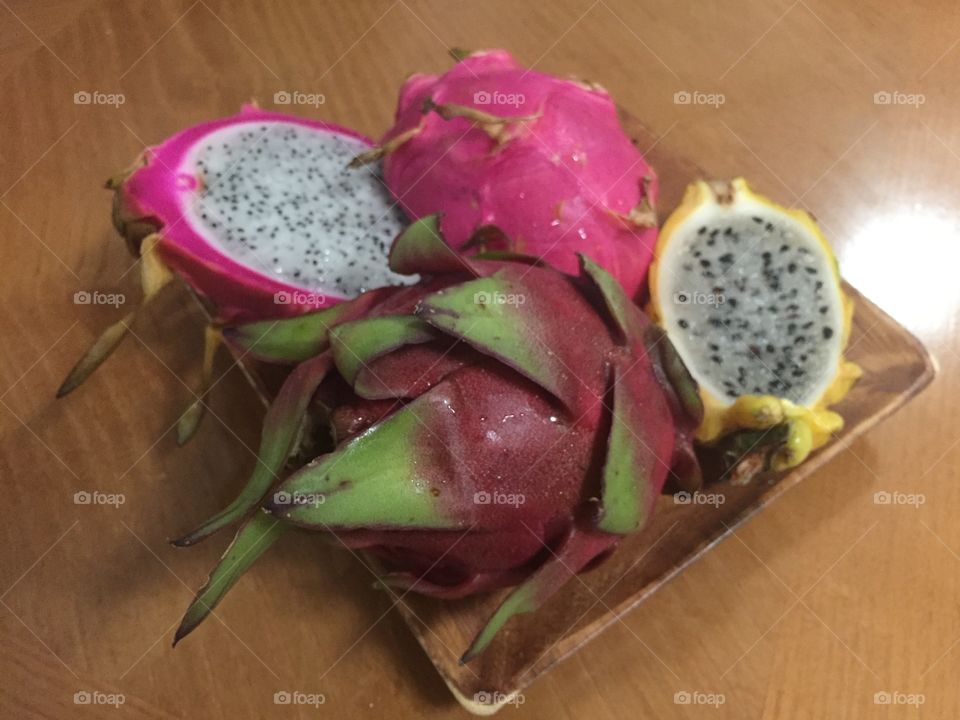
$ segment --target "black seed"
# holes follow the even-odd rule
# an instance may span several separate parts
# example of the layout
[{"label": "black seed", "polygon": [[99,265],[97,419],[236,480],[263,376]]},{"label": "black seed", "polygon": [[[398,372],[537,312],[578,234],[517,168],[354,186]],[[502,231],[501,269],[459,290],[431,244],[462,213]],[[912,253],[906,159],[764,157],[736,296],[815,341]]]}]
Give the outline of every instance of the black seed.
[{"label": "black seed", "polygon": [[680,328],[685,329],[689,328],[689,322],[683,319],[681,319],[677,322]]},{"label": "black seed", "polygon": [[728,252],[723,255],[719,257],[719,261],[724,264],[729,264],[733,262],[734,258],[733,254]]},{"label": "black seed", "polygon": [[787,267],[788,272],[791,274],[795,273],[797,269],[797,267],[796,263],[789,263]]},{"label": "black seed", "polygon": [[824,339],[829,339],[833,336],[833,332],[832,328],[828,327],[824,327],[822,331],[822,332]]}]

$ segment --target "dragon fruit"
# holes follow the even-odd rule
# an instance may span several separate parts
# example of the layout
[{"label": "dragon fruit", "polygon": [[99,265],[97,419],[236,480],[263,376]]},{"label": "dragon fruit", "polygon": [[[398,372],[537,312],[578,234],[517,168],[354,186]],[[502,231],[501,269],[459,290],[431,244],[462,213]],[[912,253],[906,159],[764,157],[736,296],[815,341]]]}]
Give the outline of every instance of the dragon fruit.
[{"label": "dragon fruit", "polygon": [[744,467],[752,472],[785,469],[797,465],[843,427],[843,417],[827,408],[842,399],[862,373],[859,367],[844,358],[854,306],[842,289],[837,261],[814,219],[805,211],[787,209],[755,193],[742,178],[728,182],[696,182],[688,188],[683,201],[662,228],[650,279],[652,314],[663,326],[699,384],[706,414],[697,439],[712,444],[739,432],[722,443],[731,459],[738,460],[744,451],[754,457]]},{"label": "dragon fruit", "polygon": [[[538,256],[563,271],[577,273],[577,252],[585,252],[615,276],[633,298],[642,293],[656,238],[655,202],[658,185],[653,171],[622,130],[612,98],[599,86],[553,76],[524,68],[503,49],[470,54],[442,76],[416,74],[401,88],[395,123],[383,139],[379,149],[360,157],[358,162],[383,156],[386,184],[412,218],[442,212],[444,236],[456,249],[477,238],[488,249],[508,250]],[[486,226],[498,226],[503,233],[476,233]]]},{"label": "dragon fruit", "polygon": [[[206,301],[217,325],[288,316],[337,304],[375,287],[405,281],[386,267],[388,246],[404,223],[376,172],[346,169],[349,160],[373,144],[354,132],[329,124],[246,107],[236,116],[196,125],[145,151],[135,166],[106,183],[114,192],[113,221],[140,263],[145,304],[176,275]],[[137,315],[136,309],[109,328],[71,372],[57,394],[62,397],[80,384],[116,348]],[[220,332],[207,330],[202,393],[209,383]],[[192,433],[203,407],[198,400],[183,417],[180,429],[181,442]]]},{"label": "dragon fruit", "polygon": [[[288,320],[265,330],[276,359],[304,358],[282,387],[266,418],[257,470],[230,517],[249,517],[188,611],[174,641],[192,631],[244,571],[290,525],[335,534],[346,547],[365,550],[379,561],[386,586],[452,599],[516,584],[464,655],[464,662],[479,654],[512,616],[536,610],[576,573],[609,555],[624,535],[642,530],[670,473],[686,487],[699,483],[699,468],[690,444],[702,412],[697,389],[665,334],[642,314],[610,275],[582,255],[580,277],[567,276],[532,258],[490,252],[468,257],[453,252],[441,238],[435,216],[415,222],[394,243],[389,262],[394,273],[422,275],[418,285],[381,291],[353,321],[329,323],[329,310]],[[276,483],[287,458],[295,451],[311,407],[330,429],[332,447]],[[263,327],[235,331],[230,340],[244,347],[265,331]],[[301,339],[324,327],[323,351],[316,355]]]}]

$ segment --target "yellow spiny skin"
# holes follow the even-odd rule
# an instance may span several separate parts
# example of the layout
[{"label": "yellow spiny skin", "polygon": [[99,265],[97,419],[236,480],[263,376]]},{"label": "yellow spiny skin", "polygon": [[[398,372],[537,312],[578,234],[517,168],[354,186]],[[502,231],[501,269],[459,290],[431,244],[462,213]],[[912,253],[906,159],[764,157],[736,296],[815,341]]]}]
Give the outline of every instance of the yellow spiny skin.
[{"label": "yellow spiny skin", "polygon": [[[771,468],[777,471],[793,467],[804,461],[811,451],[822,446],[843,427],[843,417],[827,408],[842,399],[862,374],[861,367],[841,356],[833,379],[824,392],[810,405],[800,406],[786,399],[770,395],[741,395],[732,402],[726,402],[701,387],[700,392],[704,405],[704,418],[696,437],[701,443],[712,443],[738,429],[761,430],[788,423],[787,440],[771,457]],[[790,218],[818,242],[829,261],[842,306],[843,318],[841,350],[845,349],[850,332],[854,307],[849,297],[842,291],[838,265],[829,244],[811,215],[804,210],[786,208],[754,192],[744,179],[740,178],[727,182],[708,182],[701,180],[689,185],[682,202],[667,220],[660,232],[649,277],[651,296],[649,311],[654,320],[662,325],[663,314],[660,304],[660,282],[661,258],[679,229],[705,204],[734,204],[744,201],[758,204],[773,212]]]}]

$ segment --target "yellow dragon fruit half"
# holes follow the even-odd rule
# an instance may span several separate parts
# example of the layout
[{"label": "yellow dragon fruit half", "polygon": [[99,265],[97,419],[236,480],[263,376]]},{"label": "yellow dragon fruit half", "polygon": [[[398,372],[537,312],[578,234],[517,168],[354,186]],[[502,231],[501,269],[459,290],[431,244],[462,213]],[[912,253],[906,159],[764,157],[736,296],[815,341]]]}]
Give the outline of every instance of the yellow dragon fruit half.
[{"label": "yellow dragon fruit half", "polygon": [[[853,303],[843,291],[837,261],[819,226],[807,211],[786,208],[756,193],[743,179],[717,182],[698,181],[688,186],[683,201],[662,227],[650,273],[650,312],[668,335],[699,385],[706,414],[696,436],[700,442],[717,445],[724,438],[744,452],[754,447],[764,448],[766,468],[779,471],[797,465],[844,427],[842,416],[828,408],[843,399],[863,371],[844,357],[852,323]],[[730,437],[739,433],[739,443]]]}]

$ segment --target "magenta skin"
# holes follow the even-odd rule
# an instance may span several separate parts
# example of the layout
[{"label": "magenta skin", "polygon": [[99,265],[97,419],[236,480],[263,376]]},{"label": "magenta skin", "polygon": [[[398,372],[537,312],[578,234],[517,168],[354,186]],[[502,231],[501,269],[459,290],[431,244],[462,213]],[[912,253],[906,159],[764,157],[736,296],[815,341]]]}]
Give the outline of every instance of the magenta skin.
[{"label": "magenta skin", "polygon": [[[337,295],[323,294],[267,276],[238,262],[197,233],[185,217],[193,197],[199,190],[193,168],[183,167],[191,152],[209,134],[222,128],[243,123],[255,124],[264,121],[290,123],[344,135],[374,146],[371,140],[353,131],[328,123],[260,110],[251,106],[244,106],[238,115],[200,124],[184,130],[145,152],[142,167],[137,168],[124,182],[119,192],[123,215],[132,218],[150,218],[162,238],[157,247],[163,260],[172,270],[185,279],[196,292],[210,301],[220,322],[233,323],[292,316],[336,304],[346,299]],[[278,304],[274,296],[279,292],[296,293],[291,299],[303,301]]]},{"label": "magenta skin", "polygon": [[[384,157],[384,174],[388,187],[411,218],[442,212],[444,236],[453,247],[461,249],[479,227],[495,224],[510,240],[509,246],[500,248],[538,256],[566,273],[578,273],[577,252],[584,252],[618,279],[631,298],[641,298],[657,235],[656,227],[640,227],[624,218],[646,198],[654,207],[658,190],[655,174],[621,128],[613,100],[603,89],[524,68],[505,50],[489,50],[467,57],[441,76],[420,74],[410,77],[401,90],[394,126],[386,133],[383,143],[420,125],[420,132]],[[471,128],[472,120],[460,117],[445,120],[435,112],[423,112],[425,101],[461,105],[502,117],[539,116],[534,120],[515,125],[508,141],[500,145],[479,126]]]}]

